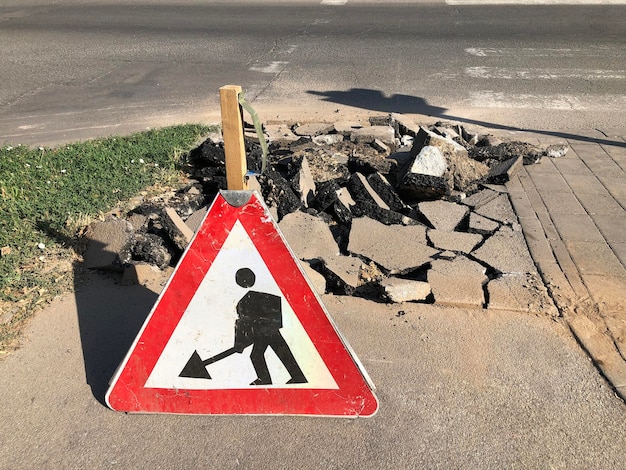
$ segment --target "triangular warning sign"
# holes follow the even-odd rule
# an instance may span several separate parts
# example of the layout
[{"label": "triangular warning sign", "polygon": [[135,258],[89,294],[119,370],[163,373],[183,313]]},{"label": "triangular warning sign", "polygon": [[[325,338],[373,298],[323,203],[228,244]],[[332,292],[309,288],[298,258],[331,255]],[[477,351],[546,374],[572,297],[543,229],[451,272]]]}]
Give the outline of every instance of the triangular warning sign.
[{"label": "triangular warning sign", "polygon": [[371,416],[377,411],[378,403],[363,367],[340,334],[309,284],[258,193],[247,191],[225,191],[218,195],[111,382],[105,401],[111,408],[118,411],[147,413],[280,415]]}]

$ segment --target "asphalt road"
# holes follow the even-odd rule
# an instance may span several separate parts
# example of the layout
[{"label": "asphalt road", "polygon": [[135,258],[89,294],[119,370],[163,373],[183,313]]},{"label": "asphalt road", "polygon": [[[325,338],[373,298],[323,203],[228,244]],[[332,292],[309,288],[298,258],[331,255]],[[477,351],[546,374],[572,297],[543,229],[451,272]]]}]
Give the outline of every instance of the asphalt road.
[{"label": "asphalt road", "polygon": [[530,129],[607,129],[626,126],[626,5],[457,5],[416,1],[366,3],[357,1],[237,2],[164,1],[122,2],[103,0],[96,3],[75,0],[39,2],[10,0],[0,8],[0,142],[46,144],[173,123],[219,121],[218,88],[224,84],[241,84],[265,121],[273,119],[325,119],[391,111],[460,119],[485,125],[519,126]]}]

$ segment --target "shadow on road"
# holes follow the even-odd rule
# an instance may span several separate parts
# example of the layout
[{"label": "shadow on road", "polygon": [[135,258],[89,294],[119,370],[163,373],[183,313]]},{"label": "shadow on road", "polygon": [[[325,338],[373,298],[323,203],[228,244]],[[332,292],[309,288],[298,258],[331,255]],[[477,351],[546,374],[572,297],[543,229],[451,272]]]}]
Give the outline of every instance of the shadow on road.
[{"label": "shadow on road", "polygon": [[420,114],[470,124],[482,126],[487,128],[523,132],[528,132],[570,140],[622,147],[626,147],[626,143],[610,139],[596,138],[567,132],[527,129],[460,117],[446,114],[447,109],[429,104],[424,98],[409,95],[395,94],[386,97],[380,90],[357,88],[352,88],[346,91],[335,90],[331,91],[322,91],[308,90],[306,93],[320,97],[323,101],[387,113]]}]

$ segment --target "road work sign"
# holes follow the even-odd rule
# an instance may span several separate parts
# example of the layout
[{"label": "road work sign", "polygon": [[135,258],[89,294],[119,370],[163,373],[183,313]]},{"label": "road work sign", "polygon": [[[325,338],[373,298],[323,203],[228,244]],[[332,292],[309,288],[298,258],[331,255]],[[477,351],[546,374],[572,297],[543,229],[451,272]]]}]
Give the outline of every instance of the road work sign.
[{"label": "road work sign", "polygon": [[286,415],[372,416],[379,405],[366,372],[335,326],[306,278],[259,195],[251,191],[224,191],[218,195],[111,382],[105,402],[117,411],[147,413]]}]

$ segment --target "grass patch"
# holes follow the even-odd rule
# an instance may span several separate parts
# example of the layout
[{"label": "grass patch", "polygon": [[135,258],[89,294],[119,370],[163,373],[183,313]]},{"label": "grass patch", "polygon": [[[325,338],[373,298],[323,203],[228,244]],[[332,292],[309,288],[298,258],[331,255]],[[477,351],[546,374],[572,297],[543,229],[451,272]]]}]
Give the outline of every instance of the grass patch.
[{"label": "grass patch", "polygon": [[209,128],[201,125],[185,125],[164,128],[135,134],[127,137],[112,137],[51,148],[33,148],[7,145],[0,147],[0,248],[4,249],[0,261],[0,351],[9,349],[18,336],[24,321],[38,305],[53,297],[65,285],[49,267],[55,260],[63,264],[71,251],[67,249],[78,228],[99,214],[107,211],[151,185],[183,177],[179,169],[180,160]]}]

